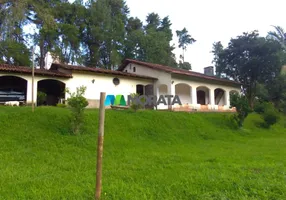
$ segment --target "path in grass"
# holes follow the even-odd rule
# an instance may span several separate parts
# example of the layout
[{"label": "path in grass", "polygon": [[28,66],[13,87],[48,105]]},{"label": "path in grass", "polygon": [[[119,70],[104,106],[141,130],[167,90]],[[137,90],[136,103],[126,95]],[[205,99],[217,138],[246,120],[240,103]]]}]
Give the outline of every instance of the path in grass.
[{"label": "path in grass", "polygon": [[[250,115],[243,130],[232,130],[227,123],[227,114],[157,112],[153,111],[137,112],[107,110],[104,148],[103,199],[127,200],[158,199],[259,199],[286,199],[286,162],[285,158],[286,148],[286,128],[283,120],[269,130],[257,128],[255,124],[260,120],[258,115]],[[0,107],[0,199],[93,199],[95,186],[96,146],[98,114],[97,110],[87,110],[86,115],[86,122],[84,134],[79,136],[69,136],[68,120],[69,110],[60,108],[37,108],[35,114],[31,113],[29,108],[12,108]]]}]

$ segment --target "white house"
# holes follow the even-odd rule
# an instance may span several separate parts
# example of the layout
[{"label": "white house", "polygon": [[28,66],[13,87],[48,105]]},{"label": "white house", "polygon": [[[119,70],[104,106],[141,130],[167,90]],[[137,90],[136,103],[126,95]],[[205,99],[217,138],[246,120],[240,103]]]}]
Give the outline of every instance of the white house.
[{"label": "white house", "polygon": [[[108,70],[56,63],[52,63],[48,69],[35,69],[34,88],[34,102],[37,102],[37,94],[39,91],[47,93],[46,105],[56,105],[60,100],[67,99],[68,95],[64,93],[65,88],[69,88],[73,92],[80,86],[86,86],[87,90],[85,96],[88,99],[89,107],[98,107],[100,92],[106,92],[106,95],[123,95],[127,101],[128,94],[135,93],[160,96],[161,95],[178,95],[183,105],[175,105],[171,106],[159,105],[155,108],[160,109],[187,110],[211,110],[228,111],[230,106],[229,96],[231,92],[235,92],[240,93],[240,84],[236,82],[217,78],[213,76],[213,67],[204,68],[208,75],[191,71],[176,69],[166,66],[134,60],[125,59],[117,71]],[[26,103],[32,103],[32,70],[28,67],[17,67],[9,65],[0,64],[0,101],[11,100],[18,100],[20,92],[22,98],[24,98]],[[17,92],[18,97],[12,96],[13,92]]]}]

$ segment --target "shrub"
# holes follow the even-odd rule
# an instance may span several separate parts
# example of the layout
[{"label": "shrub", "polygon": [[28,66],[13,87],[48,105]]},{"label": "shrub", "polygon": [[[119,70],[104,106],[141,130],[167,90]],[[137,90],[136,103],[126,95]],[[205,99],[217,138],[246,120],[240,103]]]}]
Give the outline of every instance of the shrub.
[{"label": "shrub", "polygon": [[231,94],[230,103],[232,107],[236,107],[237,113],[233,115],[233,120],[237,125],[238,127],[242,127],[245,119],[251,111],[250,107],[249,106],[247,98],[238,94],[234,93],[235,94]]},{"label": "shrub", "polygon": [[[134,111],[136,112],[137,110],[142,109],[142,105],[138,103],[134,103],[132,100],[130,103],[130,108]],[[133,93],[129,95],[133,98],[135,98],[141,96],[139,95],[141,94]]]},{"label": "shrub", "polygon": [[79,133],[81,126],[84,120],[84,108],[88,106],[88,102],[84,96],[86,89],[86,87],[82,86],[77,88],[75,93],[71,93],[68,88],[66,91],[70,96],[67,100],[68,105],[71,109],[72,113],[71,125],[73,134],[75,134],[75,135]]},{"label": "shrub", "polygon": [[[277,110],[276,110],[272,104],[268,105],[267,105],[262,114],[262,119],[264,120],[263,127],[268,128],[269,128],[273,125],[277,123],[279,120],[279,114]],[[273,106],[270,106],[271,105]]]},{"label": "shrub", "polygon": [[279,102],[278,111],[285,115],[286,115],[286,100],[283,100]]},{"label": "shrub", "polygon": [[238,124],[237,115],[235,114],[231,115],[228,115],[226,119],[228,127],[233,128],[231,129],[235,129],[239,128]]},{"label": "shrub", "polygon": [[59,103],[55,106],[62,108],[64,108],[68,106],[65,104]]},{"label": "shrub", "polygon": [[273,107],[274,108],[271,103],[269,102],[259,102],[257,103],[256,103],[254,107],[254,111],[259,114],[260,114],[264,113],[266,109],[271,108]]},{"label": "shrub", "polygon": [[38,92],[37,93],[37,105],[43,105],[45,103],[47,95],[45,92],[40,91]]}]

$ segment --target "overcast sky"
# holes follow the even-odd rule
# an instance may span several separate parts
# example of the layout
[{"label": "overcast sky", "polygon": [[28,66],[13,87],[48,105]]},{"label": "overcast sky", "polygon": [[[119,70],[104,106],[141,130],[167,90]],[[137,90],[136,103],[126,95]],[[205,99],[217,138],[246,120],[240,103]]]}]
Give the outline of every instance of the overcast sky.
[{"label": "overcast sky", "polygon": [[[272,25],[278,25],[284,27],[286,30],[286,0],[215,0],[131,0],[126,0],[128,7],[130,8],[131,16],[137,17],[145,21],[147,13],[155,12],[159,14],[161,18],[169,16],[172,23],[172,28],[174,36],[173,39],[177,47],[177,39],[175,31],[180,30],[186,27],[191,35],[197,40],[197,42],[189,46],[186,53],[185,60],[191,63],[194,71],[203,72],[203,68],[212,64],[211,62],[213,57],[211,53],[213,41],[222,41],[223,45],[226,46],[231,38],[248,31],[257,30],[259,31],[260,35],[265,36],[269,30],[273,30]],[[178,57],[181,52],[178,48],[174,51]]]}]

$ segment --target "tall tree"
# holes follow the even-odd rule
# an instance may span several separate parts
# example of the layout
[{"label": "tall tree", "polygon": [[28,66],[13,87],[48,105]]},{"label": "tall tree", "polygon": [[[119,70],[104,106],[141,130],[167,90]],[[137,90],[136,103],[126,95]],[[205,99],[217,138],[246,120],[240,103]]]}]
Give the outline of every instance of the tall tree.
[{"label": "tall tree", "polygon": [[124,57],[127,58],[143,60],[144,49],[143,48],[144,32],[143,24],[140,19],[131,17],[130,19],[129,17],[126,27],[126,33],[124,45]]},{"label": "tall tree", "polygon": [[181,56],[183,63],[185,62],[184,58],[185,60],[184,54],[187,48],[187,46],[197,41],[190,35],[189,34],[187,29],[185,28],[181,30],[182,31],[178,30],[176,32],[177,36],[179,39],[179,48],[182,48],[183,52]]},{"label": "tall tree", "polygon": [[184,63],[180,61],[179,60],[178,68],[186,70],[192,70],[192,67],[190,63],[188,62],[184,62]]},{"label": "tall tree", "polygon": [[282,27],[278,26],[273,26],[275,29],[275,31],[272,31],[268,32],[268,37],[272,39],[277,40],[282,46],[286,51],[286,33]]},{"label": "tall tree", "polygon": [[147,15],[146,20],[147,24],[145,28],[147,30],[157,30],[159,28],[160,24],[160,16],[156,13],[151,13]]},{"label": "tall tree", "polygon": [[[162,20],[159,15],[155,13],[151,13],[147,15],[145,24],[136,18],[129,18],[129,10],[124,0],[92,0],[86,1],[80,0],[76,0],[72,3],[68,0],[2,0],[5,2],[0,5],[0,62],[20,64],[27,63],[30,57],[30,53],[26,46],[36,45],[39,49],[36,53],[36,60],[42,69],[45,65],[45,57],[47,52],[51,52],[53,56],[58,58],[62,63],[82,64],[93,67],[93,66],[109,69],[116,69],[123,58],[131,58],[177,67],[175,56],[173,52],[175,48],[174,45],[170,45],[173,36],[169,17],[164,17]],[[35,33],[27,34],[23,33],[23,27],[27,25],[36,27]],[[14,51],[7,52],[8,49],[13,49]],[[22,53],[15,55],[15,51]]]},{"label": "tall tree", "polygon": [[244,92],[249,100],[249,104],[253,109],[254,100],[256,93],[257,83],[269,83],[279,75],[281,70],[281,66],[282,61],[281,57],[282,53],[283,55],[281,45],[277,41],[269,40],[263,37],[260,37],[257,31],[255,31],[248,33],[244,33],[236,38],[230,41],[227,48],[223,49],[219,56],[217,63],[217,72],[220,74],[225,74],[227,78],[237,81],[241,82],[243,84]]},{"label": "tall tree", "polygon": [[23,26],[25,23],[24,13],[25,14],[23,7],[26,5],[23,1],[7,1],[7,0],[0,4],[0,63],[4,63],[16,65],[30,65],[30,62],[29,58],[30,54],[26,44],[23,32]]},{"label": "tall tree", "polygon": [[81,45],[83,34],[85,30],[86,26],[85,21],[86,8],[85,8],[81,1],[76,1],[72,4],[68,3],[63,3],[59,4],[56,10],[55,17],[57,21],[57,37],[56,41],[57,45],[56,49],[56,53],[63,62],[68,63],[73,63],[71,64],[77,63],[82,64],[83,60],[81,49]]},{"label": "tall tree", "polygon": [[[218,67],[220,59],[219,61],[220,54],[223,52],[223,46],[220,41],[218,42],[213,43],[213,47],[211,53],[213,53],[214,57],[212,63],[215,63],[216,70]],[[220,77],[221,78],[222,78],[222,74],[220,74],[220,71],[217,71],[216,74],[216,76]]]},{"label": "tall tree", "polygon": [[143,54],[140,56],[143,61],[156,63],[170,66],[175,67],[177,66],[174,53],[172,51],[176,48],[170,45],[172,38],[171,23],[168,16],[161,20],[158,14],[154,13],[150,13],[146,18],[146,26],[144,27],[144,31],[145,35],[144,35],[142,44]]},{"label": "tall tree", "polygon": [[122,59],[124,50],[125,25],[127,24],[129,9],[126,5],[125,1],[121,0],[100,0],[91,3],[87,15],[88,17],[86,34],[84,38],[84,42],[87,48],[88,52],[86,59],[86,64],[90,66],[97,66],[108,69],[115,69],[120,63]]}]

